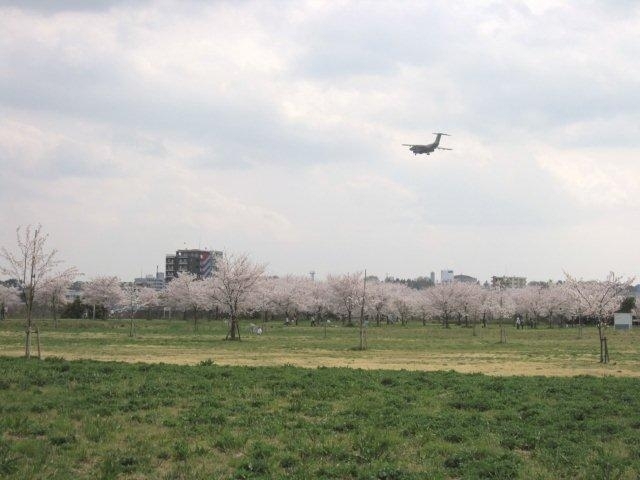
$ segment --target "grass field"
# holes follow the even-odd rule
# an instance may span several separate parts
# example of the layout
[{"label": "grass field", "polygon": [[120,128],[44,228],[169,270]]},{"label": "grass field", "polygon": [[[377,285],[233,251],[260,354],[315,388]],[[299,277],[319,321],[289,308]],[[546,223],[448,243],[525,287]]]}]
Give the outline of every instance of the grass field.
[{"label": "grass field", "polygon": [[[597,331],[586,327],[579,339],[577,329],[508,330],[508,342],[501,345],[498,327],[478,328],[475,337],[470,328],[411,325],[368,328],[369,350],[359,352],[357,329],[341,327],[322,327],[270,325],[262,337],[245,334],[242,342],[224,342],[225,328],[221,322],[203,322],[196,333],[190,321],[137,321],[136,337],[130,338],[128,321],[63,321],[55,330],[49,321],[40,321],[44,361],[17,359],[23,352],[24,331],[19,320],[0,323],[0,479],[68,479],[73,478],[130,479],[252,478],[439,479],[637,479],[640,475],[640,398],[638,333],[608,332],[612,364],[599,365]],[[497,375],[459,373],[450,370],[485,372]]]},{"label": "grass field", "polygon": [[338,368],[303,369],[291,367],[227,367],[204,362],[196,366],[77,361],[50,358],[42,362],[0,356],[0,431],[0,477],[9,479],[132,478],[174,479],[245,478],[472,479],[636,479],[640,473],[640,384],[636,379],[609,377],[495,377],[444,372],[387,371]]},{"label": "grass field", "polygon": [[[307,367],[328,366],[346,366],[370,369],[449,370],[500,375],[543,375],[570,376],[583,374],[598,375],[640,376],[640,332],[608,332],[611,363],[606,365],[599,364],[597,331],[594,327],[584,328],[581,339],[577,328],[546,328],[519,330],[508,326],[508,343],[500,344],[499,327],[477,328],[475,337],[472,329],[455,326],[449,329],[434,325],[423,325],[368,327],[368,350],[357,351],[358,333],[356,328],[332,326],[325,330],[321,327],[297,326],[286,327],[279,323],[269,323],[263,336],[250,336],[246,329],[248,322],[243,322],[241,343],[224,341],[226,327],[219,321],[201,321],[196,333],[191,322],[179,320],[136,321],[136,336],[130,338],[128,320],[91,321],[63,320],[57,329],[52,328],[50,320],[40,321],[42,351],[44,356],[137,362],[193,364],[210,358],[220,365],[291,365]],[[0,355],[18,356],[23,354],[24,333],[22,320],[0,322]]]}]

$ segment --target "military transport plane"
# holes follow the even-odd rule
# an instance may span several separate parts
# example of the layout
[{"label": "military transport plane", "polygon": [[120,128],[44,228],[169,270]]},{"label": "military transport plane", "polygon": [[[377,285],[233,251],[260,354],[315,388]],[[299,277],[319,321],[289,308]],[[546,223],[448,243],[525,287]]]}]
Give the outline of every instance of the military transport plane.
[{"label": "military transport plane", "polygon": [[433,152],[437,149],[446,150],[453,150],[450,148],[439,147],[439,144],[441,136],[450,136],[449,134],[443,133],[433,133],[436,135],[436,139],[433,143],[425,145],[403,144],[403,146],[409,146],[414,155],[421,154],[426,154],[428,155]]}]

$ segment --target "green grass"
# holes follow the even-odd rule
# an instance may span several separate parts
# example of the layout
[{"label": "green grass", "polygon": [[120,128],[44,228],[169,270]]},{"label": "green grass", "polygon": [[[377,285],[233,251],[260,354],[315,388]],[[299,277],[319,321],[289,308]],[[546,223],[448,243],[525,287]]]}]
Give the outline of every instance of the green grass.
[{"label": "green grass", "polygon": [[[269,323],[263,336],[250,336],[247,331],[248,320],[241,323],[242,342],[225,342],[226,326],[220,321],[200,321],[199,331],[194,333],[192,321],[136,320],[136,337],[129,337],[129,320],[90,321],[62,320],[56,330],[49,319],[40,322],[43,356],[59,356],[71,359],[86,358],[113,360],[195,364],[210,357],[220,364],[330,366],[427,370],[432,369],[457,369],[464,372],[473,371],[496,374],[601,375],[640,375],[640,329],[629,332],[608,331],[611,364],[604,366],[599,363],[597,330],[593,327],[585,328],[580,339],[577,328],[548,328],[544,326],[530,330],[517,330],[512,326],[508,326],[508,343],[500,344],[499,327],[477,328],[475,337],[471,328],[453,326],[449,329],[434,325],[411,324],[407,326],[394,325],[368,328],[367,333],[369,349],[358,352],[358,329],[333,325],[327,329],[326,336],[323,328],[304,325],[286,327],[279,323]],[[23,353],[24,329],[22,320],[0,322],[0,355],[17,356]]]},{"label": "green grass", "polygon": [[42,362],[0,356],[0,478],[14,479],[123,478],[321,478],[404,479],[441,478],[550,479],[637,478],[640,473],[640,383],[633,378],[595,377],[495,377],[444,372],[414,372],[334,368],[302,369],[291,367],[228,367],[209,362],[194,366],[62,360],[54,357]]}]

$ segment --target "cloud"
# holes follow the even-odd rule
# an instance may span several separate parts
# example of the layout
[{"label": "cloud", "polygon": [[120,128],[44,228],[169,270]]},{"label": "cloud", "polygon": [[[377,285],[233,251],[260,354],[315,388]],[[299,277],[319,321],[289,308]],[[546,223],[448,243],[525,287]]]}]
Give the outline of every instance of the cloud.
[{"label": "cloud", "polygon": [[540,165],[558,179],[563,189],[579,202],[587,208],[606,211],[613,209],[631,209],[637,210],[640,205],[640,187],[636,180],[640,174],[640,168],[637,164],[636,157],[633,152],[618,152],[617,158],[610,158],[610,154],[584,153],[579,151],[573,152],[548,152],[540,156],[538,160]]},{"label": "cloud", "polygon": [[[392,2],[54,2],[5,2],[0,5],[0,164],[0,215],[4,224],[50,222],[52,233],[70,244],[82,244],[80,251],[68,250],[96,274],[108,267],[131,273],[131,262],[148,264],[185,242],[250,251],[282,271],[295,272],[309,264],[335,271],[379,261],[399,275],[416,267],[416,260],[428,247],[430,264],[468,262],[481,273],[492,271],[500,254],[518,268],[535,268],[519,259],[523,252],[541,264],[551,241],[565,246],[582,240],[583,229],[613,222],[614,210],[637,214],[634,164],[639,146],[640,105],[637,31],[640,27],[640,13],[635,2],[620,2],[508,1],[460,1],[427,5]],[[450,132],[446,145],[453,151],[415,157],[399,144],[431,141],[433,130]],[[476,259],[477,241],[499,230],[503,249],[483,244],[483,260]],[[122,254],[114,261],[94,254],[114,248]],[[587,253],[599,250],[594,242],[584,249],[585,263],[596,265]],[[510,234],[523,248],[505,248]],[[149,253],[140,245],[158,245]],[[0,233],[0,244],[13,240]]]}]

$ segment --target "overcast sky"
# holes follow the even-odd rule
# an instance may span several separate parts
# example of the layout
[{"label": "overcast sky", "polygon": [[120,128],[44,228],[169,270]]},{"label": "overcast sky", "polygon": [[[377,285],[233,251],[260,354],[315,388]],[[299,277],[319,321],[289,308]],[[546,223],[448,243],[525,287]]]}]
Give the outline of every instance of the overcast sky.
[{"label": "overcast sky", "polygon": [[[16,226],[41,223],[63,259],[90,277],[105,273],[126,279],[164,269],[165,254],[185,247],[247,252],[275,274],[340,273],[366,269],[373,274],[412,277],[447,268],[485,280],[492,275],[521,275],[533,279],[560,279],[564,270],[583,278],[603,278],[611,270],[624,275],[640,275],[640,4],[635,1],[493,1],[375,2],[307,1],[211,2],[81,1],[0,1],[0,245],[14,247]],[[454,150],[414,156],[401,143],[430,143],[436,130],[451,133],[441,144]]]}]

